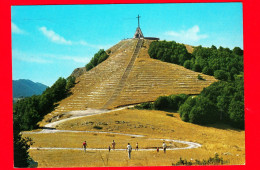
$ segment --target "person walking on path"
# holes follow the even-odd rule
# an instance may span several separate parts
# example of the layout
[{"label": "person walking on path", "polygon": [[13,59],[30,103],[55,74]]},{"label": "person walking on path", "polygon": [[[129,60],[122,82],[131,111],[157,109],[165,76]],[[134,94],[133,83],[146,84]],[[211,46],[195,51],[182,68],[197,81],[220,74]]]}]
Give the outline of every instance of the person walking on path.
[{"label": "person walking on path", "polygon": [[162,146],[163,148],[165,154],[166,152],[166,150],[167,146],[165,142],[164,141]]},{"label": "person walking on path", "polygon": [[115,141],[113,139],[112,146],[113,151],[115,149],[115,145],[116,145]]},{"label": "person walking on path", "polygon": [[109,152],[110,152],[111,149],[110,144],[108,148]]},{"label": "person walking on path", "polygon": [[138,151],[139,146],[138,148],[138,141],[136,144],[136,149],[134,149]]},{"label": "person walking on path", "polygon": [[157,152],[159,152],[159,147],[157,147]]},{"label": "person walking on path", "polygon": [[128,156],[130,160],[131,158],[131,154],[132,148],[129,142],[127,146]]},{"label": "person walking on path", "polygon": [[87,145],[86,141],[84,141],[82,146],[83,146],[84,151],[86,154],[86,149]]}]

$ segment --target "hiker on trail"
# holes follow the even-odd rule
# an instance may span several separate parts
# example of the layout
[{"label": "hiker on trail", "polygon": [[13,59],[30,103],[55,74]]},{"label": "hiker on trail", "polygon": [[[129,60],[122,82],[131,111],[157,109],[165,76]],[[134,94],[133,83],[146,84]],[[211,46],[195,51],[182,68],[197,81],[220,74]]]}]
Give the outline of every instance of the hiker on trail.
[{"label": "hiker on trail", "polygon": [[163,148],[165,154],[166,152],[166,148],[167,146],[165,142],[164,141],[162,146]]},{"label": "hiker on trail", "polygon": [[110,152],[111,149],[110,144],[108,148],[109,152]]},{"label": "hiker on trail", "polygon": [[83,143],[84,152],[86,153],[86,150],[87,144],[85,140]]},{"label": "hiker on trail", "polygon": [[131,158],[131,154],[132,148],[129,142],[127,146],[128,156],[130,160]]},{"label": "hiker on trail", "polygon": [[113,151],[115,149],[115,145],[116,145],[115,141],[113,139],[112,146]]},{"label": "hiker on trail", "polygon": [[157,147],[157,152],[159,152],[159,147]]},{"label": "hiker on trail", "polygon": [[138,150],[138,141],[136,144],[136,149],[134,150]]}]

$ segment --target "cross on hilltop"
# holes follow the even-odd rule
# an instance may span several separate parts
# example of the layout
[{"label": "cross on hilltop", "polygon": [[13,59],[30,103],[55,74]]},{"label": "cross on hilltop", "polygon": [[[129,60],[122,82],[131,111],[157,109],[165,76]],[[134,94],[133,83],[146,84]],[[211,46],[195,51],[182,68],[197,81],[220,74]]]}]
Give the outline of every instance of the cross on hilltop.
[{"label": "cross on hilltop", "polygon": [[135,18],[138,18],[138,27],[140,27],[139,19],[141,16],[140,17],[138,13],[138,16]]}]

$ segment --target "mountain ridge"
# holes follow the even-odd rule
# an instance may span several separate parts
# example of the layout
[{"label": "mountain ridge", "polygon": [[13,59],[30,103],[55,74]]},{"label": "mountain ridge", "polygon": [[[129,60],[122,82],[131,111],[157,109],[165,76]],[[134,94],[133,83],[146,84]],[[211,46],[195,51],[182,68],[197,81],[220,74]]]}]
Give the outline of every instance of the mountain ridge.
[{"label": "mountain ridge", "polygon": [[38,82],[34,82],[28,79],[20,79],[18,80],[12,80],[13,90],[13,98],[29,97],[33,95],[38,95],[42,94],[42,92],[49,86],[47,86],[43,84]]}]

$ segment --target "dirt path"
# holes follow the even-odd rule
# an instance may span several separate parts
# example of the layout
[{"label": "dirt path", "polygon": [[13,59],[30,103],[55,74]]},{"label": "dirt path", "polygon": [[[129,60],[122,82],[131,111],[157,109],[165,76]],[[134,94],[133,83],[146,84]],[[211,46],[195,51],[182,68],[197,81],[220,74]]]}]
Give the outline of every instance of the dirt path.
[{"label": "dirt path", "polygon": [[[134,106],[125,106],[127,107],[123,107],[116,109],[112,110],[98,109],[89,109],[82,111],[73,111],[65,113],[68,114],[73,115],[69,118],[64,119],[54,122],[45,125],[43,130],[38,132],[21,132],[24,134],[33,134],[52,133],[62,133],[66,132],[73,133],[100,133],[107,134],[122,135],[134,137],[144,137],[143,135],[129,134],[113,132],[109,132],[91,131],[85,131],[65,130],[58,130],[54,128],[61,123],[62,123],[69,120],[76,119],[88,116],[100,114],[107,113],[114,111],[121,110],[126,108],[133,107]],[[174,142],[188,145],[188,146],[181,148],[167,148],[167,150],[172,150],[191,149],[201,147],[202,145],[198,143],[191,142],[178,140],[170,139],[159,139],[151,138],[147,140],[160,140],[170,142]],[[82,150],[82,148],[58,148],[42,147],[40,148],[32,147],[29,149],[35,149],[58,150]],[[87,148],[87,150],[107,150],[109,149],[95,148]],[[138,149],[141,151],[155,151],[155,149]],[[117,151],[125,151],[125,149],[114,149]]]}]

